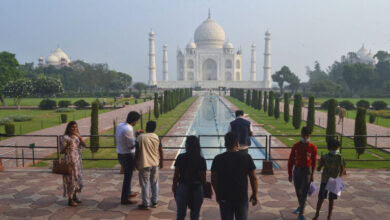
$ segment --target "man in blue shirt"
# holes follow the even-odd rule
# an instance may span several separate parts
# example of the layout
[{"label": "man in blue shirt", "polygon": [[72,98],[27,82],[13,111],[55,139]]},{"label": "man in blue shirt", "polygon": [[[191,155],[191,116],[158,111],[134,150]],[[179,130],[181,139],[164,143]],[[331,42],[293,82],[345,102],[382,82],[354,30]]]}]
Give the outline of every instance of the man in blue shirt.
[{"label": "man in blue shirt", "polygon": [[236,118],[236,119],[229,124],[228,132],[232,132],[234,133],[238,136],[239,144],[239,150],[248,153],[248,147],[251,145],[250,136],[253,136],[253,130],[251,122],[245,119],[244,118],[244,113],[242,110],[238,110],[235,112]]}]

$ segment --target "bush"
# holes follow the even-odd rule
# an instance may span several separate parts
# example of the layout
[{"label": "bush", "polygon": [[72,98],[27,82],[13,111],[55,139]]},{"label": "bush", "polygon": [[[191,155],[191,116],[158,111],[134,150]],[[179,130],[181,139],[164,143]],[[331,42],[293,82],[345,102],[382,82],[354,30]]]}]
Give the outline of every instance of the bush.
[{"label": "bush", "polygon": [[287,124],[289,121],[290,115],[289,111],[290,113],[290,102],[289,97],[287,93],[284,93],[284,120]]},{"label": "bush", "polygon": [[75,110],[76,109],[68,108],[60,108],[55,111],[57,112],[61,112],[59,113],[64,112],[74,112]]},{"label": "bush", "polygon": [[355,109],[355,107],[353,103],[351,101],[347,100],[344,100],[340,102],[339,105],[340,106],[345,109],[347,110],[351,110]]},{"label": "bush", "polygon": [[302,96],[299,94],[295,94],[297,95],[294,95],[293,115],[293,119],[292,123],[295,129],[299,129],[301,125],[302,115]]},{"label": "bush", "polygon": [[71,105],[71,101],[65,100],[61,100],[58,102],[58,106],[61,108],[66,108]]},{"label": "bush", "polygon": [[125,105],[129,105],[129,102],[127,101],[126,100]]},{"label": "bush", "polygon": [[315,100],[314,96],[312,96],[309,98],[308,109],[308,113],[307,118],[306,125],[309,129],[311,133],[312,132],[314,127],[315,121]]},{"label": "bush", "polygon": [[61,121],[62,123],[66,123],[67,121],[67,114],[61,114]]},{"label": "bush", "polygon": [[13,121],[11,118],[7,117],[1,117],[0,120],[0,125],[4,125]]},{"label": "bush", "polygon": [[[326,101],[321,104],[320,108],[324,110],[328,110],[329,108],[329,101],[332,99],[330,99]],[[335,103],[337,107],[338,103],[337,100],[334,101],[337,103]]]},{"label": "bush", "polygon": [[9,115],[8,118],[11,119],[13,120],[11,121],[18,122],[31,121],[33,117],[28,115],[14,114],[16,115]]},{"label": "bush", "polygon": [[355,120],[354,144],[358,155],[358,159],[360,159],[360,155],[363,154],[367,145],[367,137],[363,136],[366,135],[367,135],[366,120],[366,109],[364,108],[358,108]]},{"label": "bush", "polygon": [[15,125],[11,123],[6,123],[5,126],[5,131],[7,135],[14,135],[15,133]]},{"label": "bush", "polygon": [[373,114],[369,114],[369,123],[374,123],[376,118],[377,117]]},{"label": "bush", "polygon": [[382,110],[387,108],[387,103],[386,103],[383,101],[374,101],[372,104],[373,108],[376,110]]},{"label": "bush", "polygon": [[55,109],[57,105],[56,101],[55,100],[45,99],[44,99],[40,102],[39,107],[40,109],[45,110]]},{"label": "bush", "polygon": [[370,105],[370,103],[368,101],[364,100],[359,100],[356,104],[357,107],[362,107],[368,109],[369,109]]},{"label": "bush", "polygon": [[79,100],[75,102],[74,103],[75,106],[80,109],[85,108],[90,105],[89,103],[82,99],[80,100]]},{"label": "bush", "polygon": [[336,116],[335,118],[336,110],[336,105],[337,101],[334,99],[330,99],[328,103],[328,111],[327,118],[326,137],[326,141],[329,142],[329,140],[334,139],[335,139],[336,131]]},{"label": "bush", "polygon": [[135,100],[135,104],[138,104],[138,100],[136,98]]}]

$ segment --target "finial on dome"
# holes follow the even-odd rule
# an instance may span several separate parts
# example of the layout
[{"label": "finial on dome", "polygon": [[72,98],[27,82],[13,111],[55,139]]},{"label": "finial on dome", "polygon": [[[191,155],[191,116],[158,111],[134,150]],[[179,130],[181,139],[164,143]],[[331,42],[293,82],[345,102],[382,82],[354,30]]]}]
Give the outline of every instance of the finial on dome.
[{"label": "finial on dome", "polygon": [[211,14],[210,9],[209,7],[208,18],[209,19],[211,19]]}]

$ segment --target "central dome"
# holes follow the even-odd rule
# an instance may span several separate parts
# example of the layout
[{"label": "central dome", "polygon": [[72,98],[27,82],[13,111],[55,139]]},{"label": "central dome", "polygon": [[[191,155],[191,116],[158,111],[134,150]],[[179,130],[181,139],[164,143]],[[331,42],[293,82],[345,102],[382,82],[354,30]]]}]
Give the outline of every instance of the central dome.
[{"label": "central dome", "polygon": [[198,48],[222,48],[225,40],[225,33],[222,27],[209,17],[209,18],[202,23],[196,30],[194,34],[194,39],[196,44]]}]

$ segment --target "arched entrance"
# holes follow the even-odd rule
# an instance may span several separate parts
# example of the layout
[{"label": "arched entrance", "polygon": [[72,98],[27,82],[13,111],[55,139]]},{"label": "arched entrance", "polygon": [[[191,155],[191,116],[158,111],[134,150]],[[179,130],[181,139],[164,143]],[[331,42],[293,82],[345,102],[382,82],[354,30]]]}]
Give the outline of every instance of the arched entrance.
[{"label": "arched entrance", "polygon": [[202,80],[217,80],[217,64],[215,60],[211,59],[208,59],[204,61],[202,67]]}]

